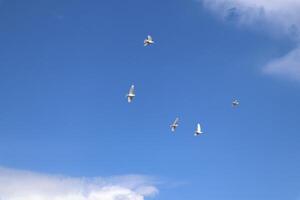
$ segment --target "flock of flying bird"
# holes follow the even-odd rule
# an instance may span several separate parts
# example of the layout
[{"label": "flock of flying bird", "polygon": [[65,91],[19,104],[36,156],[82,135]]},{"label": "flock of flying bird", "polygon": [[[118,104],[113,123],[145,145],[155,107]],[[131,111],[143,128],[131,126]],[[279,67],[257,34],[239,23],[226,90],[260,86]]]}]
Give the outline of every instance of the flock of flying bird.
[{"label": "flock of flying bird", "polygon": [[[135,87],[136,86],[132,85],[131,86],[127,95],[126,96],[129,104],[130,103],[131,103],[136,95],[135,94]],[[174,133],[179,125],[179,119],[177,116],[175,120],[170,126],[171,130]],[[154,44],[154,42],[151,36],[149,34],[146,39],[144,41],[144,46],[148,46]],[[197,123],[196,129],[194,133],[195,136],[201,136],[199,135],[203,134],[200,123]],[[236,99],[235,98],[232,102],[232,106],[235,107],[239,106],[239,101]]]}]

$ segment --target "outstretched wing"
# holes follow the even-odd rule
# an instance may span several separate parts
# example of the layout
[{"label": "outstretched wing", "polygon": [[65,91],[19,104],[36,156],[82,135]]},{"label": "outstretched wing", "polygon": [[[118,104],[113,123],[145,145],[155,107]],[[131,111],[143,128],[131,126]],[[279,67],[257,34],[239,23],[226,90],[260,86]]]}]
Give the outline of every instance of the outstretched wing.
[{"label": "outstretched wing", "polygon": [[130,88],[129,93],[130,94],[135,94],[135,89],[133,84]]},{"label": "outstretched wing", "polygon": [[151,36],[149,34],[148,37],[147,37],[149,41],[152,41],[153,40]]},{"label": "outstretched wing", "polygon": [[197,125],[197,132],[201,133],[201,127],[199,123]]},{"label": "outstretched wing", "polygon": [[178,124],[179,120],[178,116],[173,123],[174,124]]}]

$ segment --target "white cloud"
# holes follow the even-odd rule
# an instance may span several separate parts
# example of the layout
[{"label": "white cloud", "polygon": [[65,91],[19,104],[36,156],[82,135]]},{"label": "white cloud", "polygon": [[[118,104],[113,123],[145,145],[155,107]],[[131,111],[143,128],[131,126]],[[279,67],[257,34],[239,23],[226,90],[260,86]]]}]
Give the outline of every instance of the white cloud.
[{"label": "white cloud", "polygon": [[157,187],[153,186],[151,179],[149,177],[141,176],[130,176],[107,178],[73,178],[69,177],[40,174],[26,171],[22,171],[0,168],[0,200],[144,200],[144,197],[151,197],[158,193]]},{"label": "white cloud", "polygon": [[227,20],[234,20],[240,25],[244,25],[253,26],[253,28],[264,27],[268,26],[273,34],[286,34],[294,36],[298,31],[300,27],[300,1],[298,0],[202,0],[205,6],[218,14],[222,19]]},{"label": "white cloud", "polygon": [[283,75],[292,79],[297,80],[300,78],[300,48],[297,48],[295,49],[283,57],[274,60],[269,63],[264,67],[264,71],[267,73],[273,74],[276,75]]},{"label": "white cloud", "polygon": [[282,37],[288,37],[294,39],[298,47],[282,57],[270,62],[264,67],[264,71],[270,74],[281,75],[290,78],[300,80],[300,60],[298,57],[300,54],[300,11],[300,0],[201,0],[204,6],[212,11],[225,21],[233,21],[239,26],[246,26],[255,29],[266,31],[270,34]]}]

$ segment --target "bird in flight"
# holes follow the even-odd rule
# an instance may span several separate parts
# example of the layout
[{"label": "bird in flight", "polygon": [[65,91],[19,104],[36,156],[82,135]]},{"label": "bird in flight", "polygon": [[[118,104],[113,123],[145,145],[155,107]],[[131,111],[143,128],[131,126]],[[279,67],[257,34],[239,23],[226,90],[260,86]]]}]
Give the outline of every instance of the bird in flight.
[{"label": "bird in flight", "polygon": [[194,135],[197,136],[198,136],[203,133],[201,129],[201,127],[199,123],[198,122]]},{"label": "bird in flight", "polygon": [[135,96],[135,90],[134,85],[131,85],[131,86],[127,95],[126,95],[128,102],[129,103],[133,102],[132,101]]},{"label": "bird in flight", "polygon": [[239,101],[236,99],[232,101],[232,106],[235,107],[239,106],[240,102],[239,104]]},{"label": "bird in flight", "polygon": [[179,125],[179,118],[177,117],[174,122],[170,125],[172,133],[173,131],[174,133],[176,129]]},{"label": "bird in flight", "polygon": [[154,42],[151,36],[149,34],[146,39],[144,41],[144,46],[146,46],[154,44]]}]

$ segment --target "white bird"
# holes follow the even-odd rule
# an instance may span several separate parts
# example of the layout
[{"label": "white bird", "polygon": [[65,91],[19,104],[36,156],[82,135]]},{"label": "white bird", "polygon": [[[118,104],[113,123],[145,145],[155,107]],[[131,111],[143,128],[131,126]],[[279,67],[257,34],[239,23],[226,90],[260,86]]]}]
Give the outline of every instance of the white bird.
[{"label": "white bird", "polygon": [[201,129],[201,127],[199,123],[198,122],[197,127],[194,134],[196,136],[198,136],[203,133]]},{"label": "white bird", "polygon": [[154,44],[154,42],[151,36],[149,35],[148,34],[147,39],[144,40],[144,46],[146,46]]},{"label": "white bird", "polygon": [[129,102],[130,104],[135,96],[135,90],[134,85],[131,85],[130,90],[129,88],[129,92],[126,96],[128,100],[128,104]]},{"label": "white bird", "polygon": [[173,131],[174,133],[176,129],[179,125],[179,118],[177,117],[174,122],[170,125],[172,133]]},{"label": "white bird", "polygon": [[239,102],[236,98],[234,101],[233,99],[232,106],[235,107],[239,106],[240,103]]}]

